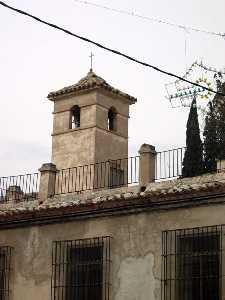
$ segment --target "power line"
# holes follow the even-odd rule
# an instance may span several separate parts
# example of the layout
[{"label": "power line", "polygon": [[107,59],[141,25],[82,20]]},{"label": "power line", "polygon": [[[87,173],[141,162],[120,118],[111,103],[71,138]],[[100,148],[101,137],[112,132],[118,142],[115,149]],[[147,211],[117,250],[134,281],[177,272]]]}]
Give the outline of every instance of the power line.
[{"label": "power line", "polygon": [[150,68],[154,69],[154,70],[169,76],[176,78],[180,80],[188,83],[192,85],[200,87],[213,93],[218,95],[225,96],[225,94],[211,89],[203,86],[199,84],[188,80],[184,78],[170,72],[168,72],[157,67],[149,64],[138,59],[132,57],[117,50],[113,49],[110,48],[101,44],[90,39],[71,32],[71,31],[68,30],[52,23],[50,23],[41,19],[22,10],[13,7],[1,1],[0,0],[0,5],[1,5],[20,14],[27,16],[39,22],[56,29],[61,31],[67,34],[77,38],[81,40],[92,44],[100,48],[120,56],[125,58],[129,60]]},{"label": "power line", "polygon": [[191,26],[187,26],[170,22],[170,21],[165,20],[151,17],[141,15],[136,13],[132,11],[128,11],[120,9],[114,8],[107,6],[102,5],[92,2],[81,0],[73,0],[76,2],[95,7],[100,8],[118,13],[127,15],[141,19],[143,19],[149,21],[167,25],[181,29],[187,31],[192,31],[200,33],[207,34],[220,37],[225,38],[225,33],[221,33],[210,31],[205,30],[197,28]]}]

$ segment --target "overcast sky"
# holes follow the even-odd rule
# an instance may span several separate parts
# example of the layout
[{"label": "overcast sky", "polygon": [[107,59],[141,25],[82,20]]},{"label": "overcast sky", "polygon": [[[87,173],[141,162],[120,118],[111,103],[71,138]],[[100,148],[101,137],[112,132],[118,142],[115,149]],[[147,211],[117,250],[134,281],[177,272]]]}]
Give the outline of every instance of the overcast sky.
[{"label": "overcast sky", "polygon": [[[0,64],[1,102],[0,117],[0,176],[13,175],[34,172],[45,162],[51,162],[52,103],[48,101],[46,97],[49,92],[77,82],[81,77],[85,76],[90,67],[90,51],[94,53],[94,71],[114,86],[136,97],[139,101],[131,108],[129,132],[129,142],[130,154],[136,154],[141,144],[145,142],[156,146],[157,150],[167,149],[185,145],[185,129],[188,113],[188,108],[172,109],[166,97],[165,84],[174,80],[173,79],[149,69],[126,60],[29,19],[0,6]],[[8,4],[27,11],[46,20],[67,28],[76,33],[87,37],[159,67],[182,76],[187,66],[197,59],[202,59],[206,65],[218,68],[225,67],[225,40],[218,37],[190,32],[116,13],[80,4],[72,0],[61,1],[57,0],[6,0]],[[181,0],[92,0],[99,4],[136,12],[143,15],[163,19],[212,31],[225,32],[225,0],[191,0],[187,1]],[[187,44],[187,50],[185,54],[185,39]]]}]

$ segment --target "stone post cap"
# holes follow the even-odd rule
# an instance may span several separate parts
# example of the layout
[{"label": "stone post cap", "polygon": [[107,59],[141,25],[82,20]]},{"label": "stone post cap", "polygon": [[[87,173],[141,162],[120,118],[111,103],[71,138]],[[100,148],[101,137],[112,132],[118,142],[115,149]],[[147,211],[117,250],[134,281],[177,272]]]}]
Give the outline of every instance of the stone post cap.
[{"label": "stone post cap", "polygon": [[39,172],[55,172],[53,173],[57,172],[57,169],[55,164],[51,163],[44,163],[41,167],[40,169],[39,167]]},{"label": "stone post cap", "polygon": [[142,145],[139,150],[139,154],[148,153],[156,154],[156,151],[154,146],[149,144],[145,144],[146,143],[142,144]]}]

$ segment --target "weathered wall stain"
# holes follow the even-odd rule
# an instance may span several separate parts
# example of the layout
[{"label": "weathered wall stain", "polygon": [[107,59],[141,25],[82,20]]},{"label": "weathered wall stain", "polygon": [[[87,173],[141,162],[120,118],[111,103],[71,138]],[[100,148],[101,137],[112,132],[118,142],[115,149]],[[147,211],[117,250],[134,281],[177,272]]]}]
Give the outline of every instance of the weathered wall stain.
[{"label": "weathered wall stain", "polygon": [[117,280],[119,280],[119,286],[117,291],[115,295],[115,300],[147,300],[145,299],[154,300],[155,279],[153,273],[154,255],[150,253],[143,257],[129,257],[123,260],[120,265],[119,271],[117,275]]},{"label": "weathered wall stain", "polygon": [[225,224],[225,205],[221,205],[208,206],[174,210],[161,212],[150,212],[128,215],[95,218],[65,223],[40,226],[33,226],[0,231],[0,246],[7,245],[14,248],[14,253],[12,263],[12,279],[11,283],[12,295],[11,300],[29,300],[32,295],[32,300],[50,300],[51,290],[52,260],[52,242],[56,240],[71,240],[96,237],[101,236],[111,236],[111,269],[110,273],[111,281],[111,300],[160,300],[161,257],[162,231],[167,229],[188,228],[211,225],[221,224]]}]

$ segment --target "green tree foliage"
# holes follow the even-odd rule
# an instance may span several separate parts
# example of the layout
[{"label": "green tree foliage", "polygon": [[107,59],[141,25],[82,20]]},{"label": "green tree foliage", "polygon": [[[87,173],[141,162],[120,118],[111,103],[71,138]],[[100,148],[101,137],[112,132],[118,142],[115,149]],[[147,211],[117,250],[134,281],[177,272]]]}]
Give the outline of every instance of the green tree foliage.
[{"label": "green tree foliage", "polygon": [[[216,95],[213,100],[213,108],[216,121],[216,130],[217,142],[216,146],[217,148],[217,158],[220,159],[225,159],[225,101],[225,97],[220,95]],[[225,93],[225,83],[222,84],[220,80],[218,78],[217,83],[217,90],[221,92]]]},{"label": "green tree foliage", "polygon": [[207,172],[211,172],[216,171],[217,165],[217,155],[218,157],[217,150],[217,124],[214,109],[212,102],[209,102],[209,110],[205,119],[205,125],[203,134],[204,138],[204,171]]},{"label": "green tree foliage", "polygon": [[198,118],[196,99],[196,97],[195,96],[192,102],[188,119],[187,123],[186,136],[186,150],[185,155],[183,161],[182,176],[185,177],[190,177],[199,175],[203,173],[203,147],[200,136],[200,132]]},{"label": "green tree foliage", "polygon": [[[209,172],[216,171],[217,165],[217,160],[225,159],[225,98],[221,95],[216,94],[214,98],[209,104],[209,110],[206,117],[205,122],[205,126],[203,135],[204,137],[204,162],[205,172]],[[217,87],[217,91],[225,93],[225,83],[222,83],[222,75],[219,71],[214,77],[216,81]]]}]

